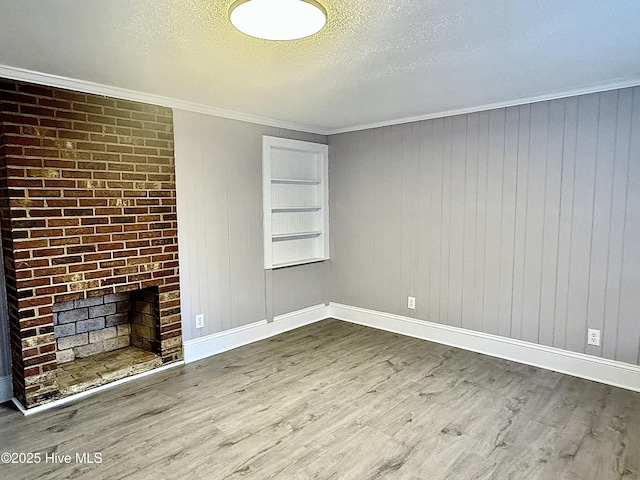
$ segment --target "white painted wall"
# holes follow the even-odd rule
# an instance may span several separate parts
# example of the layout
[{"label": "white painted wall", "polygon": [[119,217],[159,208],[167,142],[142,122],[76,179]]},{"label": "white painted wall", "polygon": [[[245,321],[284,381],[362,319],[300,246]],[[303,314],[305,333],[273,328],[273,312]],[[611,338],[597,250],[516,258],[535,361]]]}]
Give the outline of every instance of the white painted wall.
[{"label": "white painted wall", "polygon": [[[319,263],[265,271],[263,260],[262,152],[262,134],[326,144],[326,137],[270,127],[174,109],[174,120],[182,316],[184,340],[191,340],[325,302],[325,263]],[[194,329],[194,316],[200,313],[205,314],[205,328]]]},{"label": "white painted wall", "polygon": [[[640,87],[626,89],[426,121],[330,136],[330,177],[332,278],[331,300],[343,304],[396,314],[637,364],[640,358]],[[603,330],[601,347],[586,345],[587,327]],[[408,295],[417,297],[417,311],[406,308]]]}]

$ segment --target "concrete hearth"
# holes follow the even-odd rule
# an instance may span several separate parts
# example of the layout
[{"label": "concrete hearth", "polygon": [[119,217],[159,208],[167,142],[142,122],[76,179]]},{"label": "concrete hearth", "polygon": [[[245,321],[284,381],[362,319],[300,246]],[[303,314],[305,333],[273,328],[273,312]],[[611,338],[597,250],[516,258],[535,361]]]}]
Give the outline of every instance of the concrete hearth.
[{"label": "concrete hearth", "polygon": [[133,375],[145,372],[153,369],[162,366],[162,359],[157,355],[135,347],[127,347],[120,349],[101,353],[58,365],[58,388],[63,396],[75,394]]}]

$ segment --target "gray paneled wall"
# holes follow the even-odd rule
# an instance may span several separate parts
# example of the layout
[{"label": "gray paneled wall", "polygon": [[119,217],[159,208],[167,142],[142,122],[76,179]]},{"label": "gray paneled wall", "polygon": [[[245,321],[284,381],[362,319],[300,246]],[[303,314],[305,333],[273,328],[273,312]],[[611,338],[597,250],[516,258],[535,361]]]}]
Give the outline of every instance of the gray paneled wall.
[{"label": "gray paneled wall", "polygon": [[[197,113],[175,110],[174,116],[181,290],[184,340],[191,339],[244,325],[301,308],[324,303],[325,264],[315,264],[265,272],[263,258],[262,159],[262,134],[325,143],[326,137],[236,121]],[[194,328],[194,316],[200,313],[205,313],[205,327],[199,331]]]},{"label": "gray paneled wall", "polygon": [[[8,400],[11,386],[10,378],[11,374],[11,359],[9,337],[9,329],[6,294],[5,285],[4,268],[0,268],[0,402]],[[0,247],[0,265],[4,265],[2,249]],[[0,242],[1,245],[1,237]]]},{"label": "gray paneled wall", "polygon": [[[640,87],[330,136],[330,185],[332,257],[332,301],[393,313],[638,364],[640,346]],[[602,347],[587,346],[587,328],[602,329]],[[417,297],[417,310],[407,309],[407,295]]]},{"label": "gray paneled wall", "polygon": [[329,301],[325,291],[325,269],[326,263],[322,262],[299,267],[279,269],[273,271],[272,303],[273,307],[274,315],[277,315],[298,310],[307,307],[324,303]]}]

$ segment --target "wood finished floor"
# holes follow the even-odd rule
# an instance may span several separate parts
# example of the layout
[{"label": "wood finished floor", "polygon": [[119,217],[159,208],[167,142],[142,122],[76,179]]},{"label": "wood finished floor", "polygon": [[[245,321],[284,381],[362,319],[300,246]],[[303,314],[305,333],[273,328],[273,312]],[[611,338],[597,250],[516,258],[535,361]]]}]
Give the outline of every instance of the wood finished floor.
[{"label": "wood finished floor", "polygon": [[102,453],[102,464],[73,464],[0,465],[0,479],[86,478],[97,479],[359,479],[595,479],[637,479],[640,471],[640,394],[465,351],[334,320],[328,320],[213,357],[137,380],[54,410],[24,418],[8,404],[0,405],[0,452],[55,452],[75,456],[76,452]]}]

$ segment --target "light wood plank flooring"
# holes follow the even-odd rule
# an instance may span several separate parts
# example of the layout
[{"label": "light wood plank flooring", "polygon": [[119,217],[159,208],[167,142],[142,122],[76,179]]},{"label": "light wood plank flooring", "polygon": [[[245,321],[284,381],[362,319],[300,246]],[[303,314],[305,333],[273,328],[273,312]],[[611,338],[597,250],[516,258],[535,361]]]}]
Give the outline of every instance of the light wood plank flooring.
[{"label": "light wood plank flooring", "polygon": [[84,478],[99,479],[362,479],[595,479],[637,479],[640,471],[640,394],[465,351],[334,320],[327,320],[214,357],[123,385],[51,411],[24,417],[7,404],[0,406],[0,452],[55,452],[59,455],[101,452],[102,464],[68,464],[0,465],[0,479]]}]

